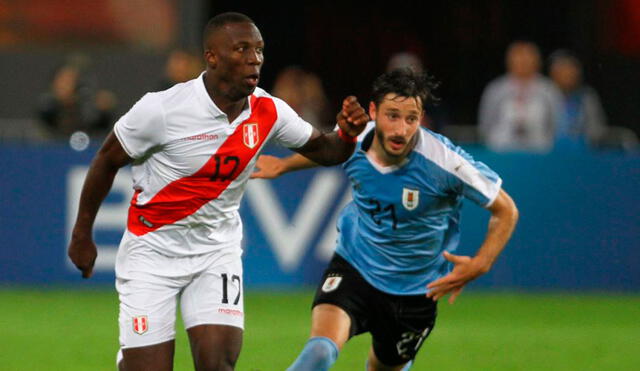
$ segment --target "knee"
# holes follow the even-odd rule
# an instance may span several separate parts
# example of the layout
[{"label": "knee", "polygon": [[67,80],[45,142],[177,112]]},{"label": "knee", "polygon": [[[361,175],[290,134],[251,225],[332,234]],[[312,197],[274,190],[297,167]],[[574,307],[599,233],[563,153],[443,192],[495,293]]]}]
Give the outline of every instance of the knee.
[{"label": "knee", "polygon": [[242,342],[242,330],[228,326],[203,325],[194,327],[188,330],[195,367],[196,371],[222,371],[233,370],[240,353]]},{"label": "knee", "polygon": [[335,360],[338,355],[338,351],[337,347],[334,342],[327,338],[315,337],[310,340],[307,344],[308,351],[312,354],[318,359],[329,360]]},{"label": "knee", "polygon": [[234,370],[236,362],[237,362],[238,356],[232,352],[223,352],[219,351],[217,352],[210,352],[206,354],[201,354],[196,361],[196,371],[229,371]]},{"label": "knee", "polygon": [[196,371],[229,371],[234,370],[235,365],[239,357],[240,347],[233,342],[227,343],[221,343],[219,342],[205,347],[201,346],[195,346],[195,351],[193,352],[195,367]]}]

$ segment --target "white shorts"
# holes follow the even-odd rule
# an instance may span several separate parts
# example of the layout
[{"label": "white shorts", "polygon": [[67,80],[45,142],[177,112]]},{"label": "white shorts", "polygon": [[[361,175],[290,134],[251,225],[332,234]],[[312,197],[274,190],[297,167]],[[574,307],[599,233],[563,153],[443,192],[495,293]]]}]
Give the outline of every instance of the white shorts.
[{"label": "white shorts", "polygon": [[180,302],[183,321],[186,329],[199,325],[206,324],[226,325],[243,328],[244,322],[242,279],[242,265],[239,251],[223,252],[218,251],[201,255],[182,257],[171,257],[160,254],[151,249],[139,247],[119,252],[116,267],[116,286],[120,302],[119,322],[120,334],[119,338],[121,349],[146,346],[166,342],[175,338],[176,305]]}]

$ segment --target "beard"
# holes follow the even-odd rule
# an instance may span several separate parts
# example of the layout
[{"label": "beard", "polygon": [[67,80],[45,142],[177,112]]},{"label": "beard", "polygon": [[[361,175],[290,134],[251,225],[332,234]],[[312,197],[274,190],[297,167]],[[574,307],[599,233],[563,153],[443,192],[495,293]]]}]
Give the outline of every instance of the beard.
[{"label": "beard", "polygon": [[[382,131],[377,126],[375,129],[375,134],[382,148],[385,153],[389,158],[398,159],[406,156],[412,146],[416,134],[407,141],[404,137],[396,136],[386,137]],[[402,141],[405,146],[401,152],[393,152],[387,148],[387,142],[392,141],[390,140]]]}]

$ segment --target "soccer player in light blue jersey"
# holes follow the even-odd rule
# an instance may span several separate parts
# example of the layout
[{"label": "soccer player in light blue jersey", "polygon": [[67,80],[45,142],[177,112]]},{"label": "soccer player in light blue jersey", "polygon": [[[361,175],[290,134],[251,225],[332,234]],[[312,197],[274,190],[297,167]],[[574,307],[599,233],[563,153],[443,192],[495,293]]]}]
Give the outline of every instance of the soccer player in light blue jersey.
[{"label": "soccer player in light blue jersey", "polygon": [[[355,152],[343,165],[352,187],[353,199],[342,211],[338,223],[337,248],[318,288],[313,302],[311,336],[299,356],[288,370],[327,370],[335,361],[342,346],[352,336],[367,332],[372,334],[372,345],[367,362],[367,370],[409,370],[418,350],[435,325],[437,300],[449,293],[451,304],[466,284],[489,270],[513,232],[518,216],[517,208],[507,193],[501,189],[502,180],[496,173],[442,136],[420,127],[425,104],[432,96],[433,85],[426,75],[403,69],[385,73],[375,81],[369,111],[372,121],[358,138]],[[464,197],[487,209],[491,215],[485,240],[474,256],[461,256],[453,254],[459,242],[459,215]],[[290,171],[317,166],[300,154],[282,159],[271,156],[260,156],[254,178],[273,178]]]}]

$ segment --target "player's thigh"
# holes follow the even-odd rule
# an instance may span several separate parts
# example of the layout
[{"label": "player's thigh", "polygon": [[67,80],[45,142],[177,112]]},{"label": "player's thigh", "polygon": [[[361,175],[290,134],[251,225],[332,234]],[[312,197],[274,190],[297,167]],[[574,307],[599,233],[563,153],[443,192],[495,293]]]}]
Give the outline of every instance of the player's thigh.
[{"label": "player's thigh", "polygon": [[120,334],[119,338],[121,349],[144,347],[169,342],[175,338],[176,303],[180,290],[180,284],[171,279],[166,279],[164,283],[160,277],[152,280],[132,279],[116,279],[116,286],[120,299],[119,313],[119,326]]},{"label": "player's thigh", "polygon": [[380,364],[389,367],[401,365],[413,359],[426,339],[434,328],[437,314],[437,303],[422,295],[406,297],[389,296],[389,301],[393,301],[394,304],[386,307],[386,311],[379,311],[371,327],[373,356]]},{"label": "player's thigh", "polygon": [[208,268],[195,276],[191,282],[184,288],[181,298],[181,307],[183,320],[188,332],[196,365],[201,364],[210,364],[220,362],[224,364],[234,364],[238,357],[241,349],[244,324],[243,275],[242,263],[239,257],[230,262]]},{"label": "player's thigh", "polygon": [[197,371],[214,370],[232,370],[239,356],[241,350],[243,335],[243,330],[239,327],[224,325],[218,325],[205,324],[192,327],[187,330],[189,337],[192,354]]},{"label": "player's thigh", "polygon": [[235,326],[243,330],[244,326],[244,312],[243,271],[241,259],[237,257],[231,261],[223,264],[210,267],[195,275],[191,282],[184,288],[181,297],[181,310],[186,329],[196,326],[206,324]]},{"label": "player's thigh", "polygon": [[325,271],[316,291],[313,303],[312,320],[312,331],[311,336],[325,336],[334,340],[339,347],[352,336],[368,331],[369,318],[371,305],[370,301],[375,292],[374,288],[364,280],[358,271],[339,255],[335,254]]},{"label": "player's thigh", "polygon": [[319,304],[314,307],[312,311],[311,337],[326,337],[332,339],[340,349],[349,338],[351,325],[351,319],[348,313],[344,309],[332,304]]},{"label": "player's thigh", "polygon": [[173,367],[175,340],[164,342],[164,343],[141,347],[123,349],[119,357],[118,368],[121,371],[171,371]]}]

